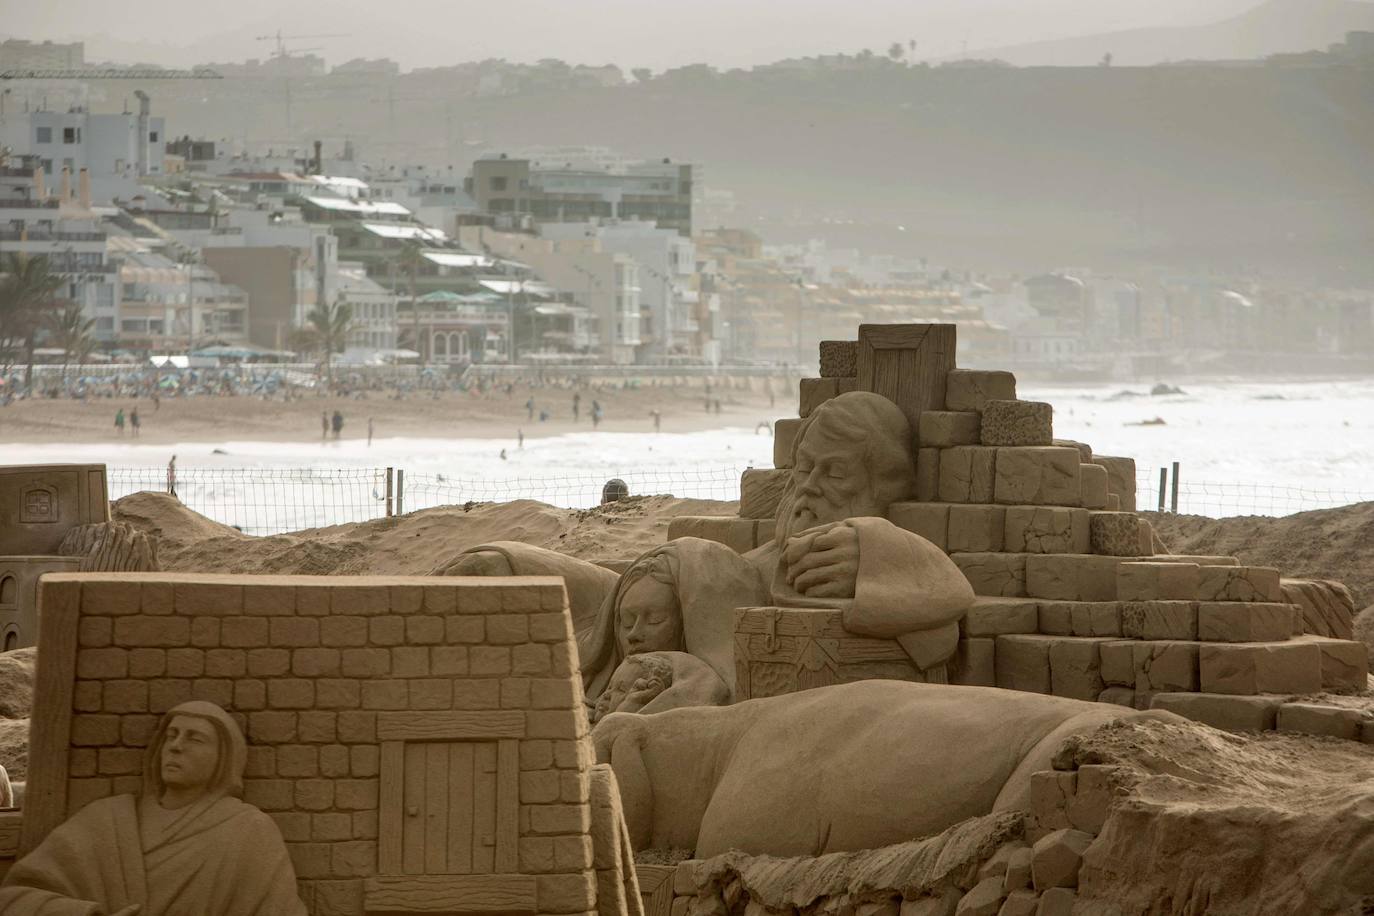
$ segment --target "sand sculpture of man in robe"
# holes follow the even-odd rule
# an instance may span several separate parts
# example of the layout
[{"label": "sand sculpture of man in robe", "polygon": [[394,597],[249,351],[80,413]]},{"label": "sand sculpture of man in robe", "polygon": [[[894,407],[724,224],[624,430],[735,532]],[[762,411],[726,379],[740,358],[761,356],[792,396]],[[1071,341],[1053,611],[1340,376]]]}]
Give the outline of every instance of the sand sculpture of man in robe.
[{"label": "sand sculpture of man in robe", "polygon": [[939,548],[885,520],[890,504],[914,496],[915,473],[910,426],[901,410],[885,397],[867,392],[850,392],[822,403],[802,422],[794,443],[791,474],[778,507],[774,542],[745,555],[770,585],[772,603],[786,607],[828,607],[842,610],[844,628],[861,636],[896,638],[927,682],[946,682],[945,665],[957,648],[958,622],[973,604],[974,594],[965,577]]},{"label": "sand sculpture of man in robe", "polygon": [[[942,683],[958,640],[958,621],[973,603],[973,591],[956,566],[933,544],[886,521],[889,505],[914,494],[915,473],[910,426],[899,407],[880,395],[853,391],[823,403],[802,424],[794,446],[791,476],[779,506],[775,541],[741,556],[723,545],[692,538],[679,539],[642,555],[616,582],[597,566],[536,547],[505,543],[477,546],[435,571],[441,574],[480,575],[563,574],[567,579],[588,704],[595,704],[617,665],[634,652],[684,651],[703,659],[734,692],[733,608],[773,604],[786,607],[838,608],[845,628],[858,635],[898,640],[925,681]],[[615,635],[640,620],[666,616],[677,621],[686,638],[674,644],[632,647]],[[695,695],[684,678],[670,702],[644,710],[720,703],[703,678]]]},{"label": "sand sculpture of man in robe", "polygon": [[277,826],[264,812],[239,800],[247,746],[235,721],[215,704],[197,701],[181,704],[164,715],[145,758],[142,794],[115,796],[92,802],[56,829],[11,869],[0,886],[0,911],[9,916],[234,916],[304,916],[306,909],[298,897],[293,868]]}]

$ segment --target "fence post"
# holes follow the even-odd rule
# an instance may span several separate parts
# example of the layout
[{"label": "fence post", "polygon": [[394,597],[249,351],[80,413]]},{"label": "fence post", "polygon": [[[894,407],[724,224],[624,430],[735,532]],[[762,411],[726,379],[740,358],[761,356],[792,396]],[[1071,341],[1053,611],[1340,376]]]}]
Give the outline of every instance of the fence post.
[{"label": "fence post", "polygon": [[404,515],[404,470],[399,468],[396,471],[395,511],[397,516]]},{"label": "fence post", "polygon": [[1166,504],[1166,491],[1168,479],[1168,468],[1160,468],[1160,476],[1158,492],[1158,512],[1164,513]]},{"label": "fence post", "polygon": [[1171,507],[1171,511],[1174,515],[1178,513],[1179,493],[1179,473],[1180,463],[1176,461],[1172,463]]},{"label": "fence post", "polygon": [[389,519],[393,514],[393,494],[394,472],[393,468],[389,467],[386,470],[385,503],[385,514]]}]

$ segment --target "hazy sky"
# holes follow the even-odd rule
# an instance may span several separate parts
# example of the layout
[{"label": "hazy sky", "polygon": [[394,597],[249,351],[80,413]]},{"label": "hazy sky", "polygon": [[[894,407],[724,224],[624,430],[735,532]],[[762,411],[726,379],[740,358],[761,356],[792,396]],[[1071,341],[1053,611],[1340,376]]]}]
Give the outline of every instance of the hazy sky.
[{"label": "hazy sky", "polygon": [[331,65],[356,57],[391,57],[408,69],[492,57],[522,62],[552,56],[576,63],[612,63],[657,69],[700,61],[723,67],[743,67],[788,57],[871,48],[881,53],[892,41],[917,40],[917,60],[1036,40],[1147,26],[1200,24],[1231,16],[1261,0],[776,0],[393,0],[231,0],[0,0],[0,34],[28,39],[85,40],[88,60],[140,61],[179,65],[266,56],[272,43],[253,39],[279,30],[288,35],[339,33],[345,36],[287,42],[295,48],[316,47]]}]

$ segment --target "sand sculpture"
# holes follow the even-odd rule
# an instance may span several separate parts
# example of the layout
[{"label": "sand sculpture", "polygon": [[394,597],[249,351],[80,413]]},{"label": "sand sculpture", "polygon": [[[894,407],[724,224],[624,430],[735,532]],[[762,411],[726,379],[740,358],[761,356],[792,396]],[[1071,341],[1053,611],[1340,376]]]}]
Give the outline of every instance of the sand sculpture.
[{"label": "sand sculpture", "polygon": [[[621,659],[638,652],[686,650],[715,670],[737,698],[733,609],[769,604],[786,607],[820,607],[835,615],[837,628],[851,637],[896,641],[895,654],[908,678],[943,683],[959,637],[958,621],[972,603],[973,592],[953,562],[918,535],[900,529],[883,517],[893,503],[913,495],[916,480],[908,421],[891,401],[872,393],[852,391],[809,416],[796,441],[797,464],[781,494],[772,541],[739,557],[728,546],[681,535],[637,559],[602,599],[593,624],[584,624],[591,612],[587,604],[573,607],[587,699],[594,705]],[[582,580],[606,581],[599,567],[537,548],[495,544],[475,548],[440,569],[440,573],[509,575],[527,569],[562,570]],[[655,641],[645,642],[633,625],[657,618],[681,631],[664,630]],[[680,689],[674,706],[711,702],[706,694],[691,700]],[[862,667],[853,677],[882,676],[878,670]],[[582,601],[596,600],[596,589],[583,589]]]},{"label": "sand sculpture", "polygon": [[49,572],[88,571],[152,571],[158,568],[155,541],[128,525],[109,521],[105,465],[49,465],[0,467],[0,652],[33,645],[38,635],[37,592],[39,576]]},{"label": "sand sculpture", "polygon": [[[0,812],[0,876],[10,867],[0,913],[91,913],[85,905],[25,909],[37,888],[101,903],[104,916],[141,896],[98,897],[137,868],[140,849],[148,849],[146,913],[330,914],[433,912],[630,915],[638,911],[618,904],[638,893],[610,771],[593,780],[594,761],[563,581],[555,578],[313,577],[81,573],[49,576],[41,584],[43,619],[31,733],[27,792],[23,812]],[[226,848],[225,881],[241,863],[255,874],[214,897],[231,903],[277,873],[267,839],[242,840],[259,821],[281,833],[274,846],[295,870],[291,900],[218,910],[159,897],[163,864],[177,865],[191,845],[152,846],[141,828],[144,760],[156,759],[156,726],[173,727],[183,712],[208,712],[206,702],[227,710],[247,741],[225,739],[244,802],[203,800],[208,816],[246,809],[260,820],[228,819],[237,833],[214,832],[209,821],[177,821],[190,845],[203,838]],[[56,878],[79,844],[99,843],[102,829],[121,842],[88,878]]]},{"label": "sand sculpture", "polygon": [[259,809],[240,800],[247,754],[245,738],[232,717],[216,704],[194,701],[177,705],[163,715],[145,754],[142,793],[111,796],[88,805],[52,832],[9,871],[0,887],[0,911],[17,916],[63,913],[117,916],[157,916],[181,913],[234,916],[262,913],[305,914],[298,896],[292,864],[276,823]]},{"label": "sand sculpture", "polygon": [[[960,620],[951,681],[1178,712],[1224,728],[1274,728],[1285,694],[1363,691],[1368,673],[1367,649],[1351,639],[1349,602],[1333,584],[1283,579],[1276,569],[1243,566],[1232,556],[1170,556],[1135,509],[1135,465],[1131,459],[1095,455],[1087,444],[1054,439],[1051,405],[1018,399],[1012,373],[955,368],[953,326],[861,326],[857,340],[821,343],[821,378],[801,380],[799,417],[776,422],[775,469],[746,471],[741,482],[740,517],[674,518],[668,535],[708,538],[752,557],[784,521],[789,488],[809,466],[807,441],[818,419],[863,395],[881,395],[899,407],[914,431],[915,484],[910,495],[887,502],[882,513],[892,525],[919,536],[957,567],[977,597]],[[840,602],[810,610],[775,590],[773,607],[737,609],[735,625],[736,697],[758,697],[868,677],[916,678],[889,633],[864,634],[844,619]]]},{"label": "sand sculpture", "polygon": [[608,717],[593,731],[599,762],[610,762],[618,781],[634,848],[686,848],[705,858],[731,850],[770,855],[810,855],[873,848],[935,834],[965,819],[1006,810],[1029,810],[1031,774],[1046,769],[1064,740],[1124,717],[1173,717],[1166,713],[1133,712],[1105,705],[999,690],[872,680],[716,708],[681,709],[654,716],[619,714]]}]

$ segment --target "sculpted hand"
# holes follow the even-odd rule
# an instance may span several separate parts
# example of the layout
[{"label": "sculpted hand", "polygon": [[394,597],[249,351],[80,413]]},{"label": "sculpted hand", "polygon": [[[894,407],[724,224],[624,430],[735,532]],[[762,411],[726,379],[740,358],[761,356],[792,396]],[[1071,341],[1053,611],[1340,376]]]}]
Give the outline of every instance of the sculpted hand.
[{"label": "sculpted hand", "polygon": [[857,530],[841,522],[807,532],[791,540],[784,553],[788,581],[799,594],[813,598],[853,598],[856,590],[859,561],[859,542]]},{"label": "sculpted hand", "polygon": [[639,678],[634,683],[624,702],[619,706],[619,711],[632,712],[637,712],[664,691],[667,685],[661,680],[656,678]]}]

